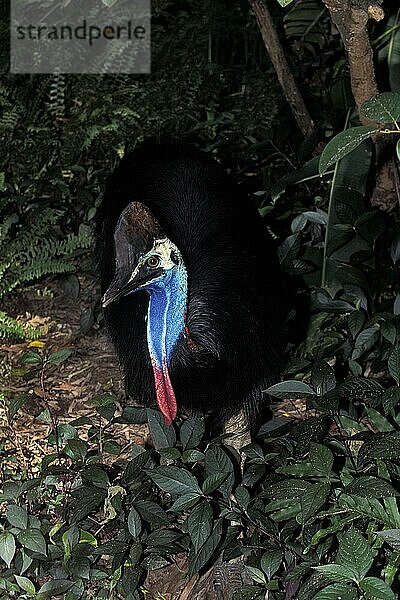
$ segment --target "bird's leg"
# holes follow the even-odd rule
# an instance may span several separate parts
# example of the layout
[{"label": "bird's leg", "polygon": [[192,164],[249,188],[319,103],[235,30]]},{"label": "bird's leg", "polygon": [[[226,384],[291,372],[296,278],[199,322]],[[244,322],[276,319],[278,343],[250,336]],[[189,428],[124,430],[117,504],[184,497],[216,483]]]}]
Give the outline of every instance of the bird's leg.
[{"label": "bird's leg", "polygon": [[240,454],[241,448],[251,443],[251,439],[248,420],[242,408],[238,413],[229,419],[224,426],[224,434],[229,436],[226,441],[227,445],[232,447]]},{"label": "bird's leg", "polygon": [[[244,563],[243,556],[239,556],[228,561],[222,561],[214,567],[213,578],[213,587],[217,600],[227,600],[232,598],[234,594],[243,584],[248,583]],[[243,475],[245,455],[241,452],[241,448],[250,443],[251,439],[248,420],[243,410],[240,410],[240,412],[229,419],[224,426],[224,434],[230,437],[223,439],[226,445],[231,447],[237,452],[240,457],[240,468]],[[240,521],[231,520],[232,525],[241,525]],[[243,538],[243,532],[240,531],[239,538]]]}]

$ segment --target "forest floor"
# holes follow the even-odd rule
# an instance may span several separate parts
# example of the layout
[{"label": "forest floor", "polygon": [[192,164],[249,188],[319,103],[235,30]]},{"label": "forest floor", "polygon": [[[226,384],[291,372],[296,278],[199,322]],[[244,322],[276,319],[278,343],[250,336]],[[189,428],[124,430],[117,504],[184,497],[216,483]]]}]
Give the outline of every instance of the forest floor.
[{"label": "forest floor", "polygon": [[[100,323],[95,323],[88,333],[81,333],[81,316],[93,308],[100,293],[91,277],[80,277],[80,292],[77,299],[67,295],[57,280],[50,279],[15,295],[1,306],[7,313],[40,330],[40,341],[45,344],[39,352],[54,352],[67,348],[73,351],[68,360],[58,365],[47,365],[41,377],[37,370],[20,360],[29,349],[29,342],[0,345],[0,483],[18,473],[23,477],[37,476],[43,457],[55,451],[48,444],[48,435],[55,423],[67,423],[84,416],[93,415],[94,410],[90,400],[104,393],[111,393],[117,396],[122,406],[124,402],[121,374],[111,346]],[[173,565],[174,572],[169,568],[150,573],[146,585],[150,598],[160,597],[153,594],[153,590],[163,590],[162,599],[193,598],[189,589],[182,580],[183,565]],[[111,432],[122,449],[118,459],[114,456],[104,457],[104,462],[128,462],[132,444],[146,444],[148,437],[147,425],[112,425]],[[284,417],[304,418],[304,405],[300,402],[284,402],[274,407],[274,413]],[[25,397],[25,403],[11,423],[8,418],[7,400],[20,395]]]}]

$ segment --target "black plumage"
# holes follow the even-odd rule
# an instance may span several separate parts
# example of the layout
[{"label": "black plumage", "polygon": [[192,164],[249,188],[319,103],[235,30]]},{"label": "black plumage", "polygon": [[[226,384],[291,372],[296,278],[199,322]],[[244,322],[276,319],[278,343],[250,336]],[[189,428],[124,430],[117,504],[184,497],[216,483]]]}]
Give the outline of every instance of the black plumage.
[{"label": "black plumage", "polygon": [[[253,204],[218,163],[207,154],[191,146],[182,144],[148,142],[123,158],[111,177],[97,219],[97,252],[101,276],[101,294],[110,294],[110,287],[117,289],[105,303],[104,313],[106,325],[124,373],[126,391],[138,404],[155,405],[155,387],[147,340],[147,318],[149,294],[143,289],[125,296],[120,277],[128,281],[130,273],[135,269],[141,251],[150,250],[152,233],[151,225],[143,232],[141,218],[146,219],[149,212],[129,214],[129,204],[138,202],[149,210],[156,220],[154,237],[165,235],[180,250],[187,273],[187,300],[184,333],[178,338],[168,370],[179,410],[211,412],[217,423],[223,423],[243,407],[253,427],[269,400],[262,391],[278,380],[286,341],[286,305],[284,289],[274,247]],[[125,220],[120,218],[124,210],[129,215]]]}]

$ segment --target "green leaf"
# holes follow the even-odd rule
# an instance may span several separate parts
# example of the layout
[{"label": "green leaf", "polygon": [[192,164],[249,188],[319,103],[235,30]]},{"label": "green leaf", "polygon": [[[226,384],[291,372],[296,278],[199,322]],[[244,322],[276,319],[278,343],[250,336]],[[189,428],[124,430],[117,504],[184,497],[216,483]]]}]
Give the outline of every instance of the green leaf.
[{"label": "green leaf", "polygon": [[317,360],[313,366],[312,371],[311,377],[311,381],[313,389],[315,389],[317,394],[321,396],[335,389],[336,385],[336,380],[333,369],[326,361],[322,360]]},{"label": "green leaf", "polygon": [[354,581],[356,576],[349,567],[333,563],[331,564],[315,567],[313,567],[314,569],[326,577],[326,578],[339,583],[344,583]]},{"label": "green leaf", "polygon": [[398,160],[400,161],[400,139],[399,139],[396,144],[396,152]]},{"label": "green leaf", "polygon": [[310,446],[309,456],[311,464],[315,471],[317,471],[326,475],[329,475],[332,469],[333,464],[334,460],[334,456],[329,448],[321,444],[315,443],[311,443]]},{"label": "green leaf", "polygon": [[397,345],[392,351],[389,356],[388,361],[388,366],[389,372],[396,382],[399,387],[400,383],[400,345]]},{"label": "green leaf", "polygon": [[149,500],[140,500],[135,503],[135,507],[138,512],[143,520],[155,526],[166,525],[169,523],[168,515],[163,508],[154,502]]},{"label": "green leaf", "polygon": [[355,341],[354,347],[351,358],[355,360],[359,358],[368,351],[375,345],[379,338],[379,331],[378,327],[370,327],[361,331],[357,337]]},{"label": "green leaf", "polygon": [[17,538],[23,547],[27,548],[33,551],[46,556],[46,543],[44,537],[41,532],[37,529],[30,528],[19,532]]},{"label": "green leaf", "polygon": [[241,485],[240,485],[236,488],[235,493],[235,497],[240,507],[241,507],[245,510],[247,510],[251,498],[249,493],[247,489]]},{"label": "green leaf", "polygon": [[280,567],[282,563],[283,559],[283,551],[278,549],[271,549],[264,553],[262,556],[260,564],[262,570],[265,574],[268,580],[270,580]]},{"label": "green leaf", "polygon": [[141,532],[142,525],[140,516],[136,509],[132,507],[128,515],[127,523],[129,532],[135,540],[138,538]]},{"label": "green leaf", "polygon": [[382,396],[382,403],[385,414],[386,415],[392,412],[395,407],[400,403],[400,388],[392,386],[394,387],[389,388],[385,390]]},{"label": "green leaf", "polygon": [[361,581],[370,569],[373,563],[373,555],[370,547],[368,543],[362,535],[358,531],[351,529],[343,535],[339,542],[339,549],[337,557],[337,562],[351,570],[355,575],[357,582]]},{"label": "green leaf", "polygon": [[168,447],[169,448],[161,448],[159,449],[160,457],[165,460],[170,461],[176,461],[180,459],[181,455],[180,451],[176,448],[172,448]]},{"label": "green leaf", "polygon": [[265,585],[267,582],[264,574],[260,569],[246,565],[245,567],[247,575],[255,582],[261,584]]},{"label": "green leaf", "polygon": [[214,473],[206,477],[201,488],[204,495],[207,496],[216,490],[225,482],[229,474],[225,473]]},{"label": "green leaf", "polygon": [[175,466],[162,466],[155,469],[147,470],[148,475],[160,489],[171,494],[171,496],[175,499],[182,495],[191,493],[200,496],[202,495],[198,482],[192,474],[185,470]]},{"label": "green leaf", "polygon": [[190,511],[187,521],[188,532],[193,544],[195,550],[197,550],[204,545],[212,530],[213,520],[213,514],[209,504],[205,501],[203,501]]},{"label": "green leaf", "polygon": [[169,511],[172,512],[179,513],[187,510],[193,507],[199,500],[199,494],[190,493],[189,494],[185,494],[177,499],[170,508]]},{"label": "green leaf", "polygon": [[117,423],[138,424],[145,424],[147,421],[147,409],[143,407],[126,406],[123,410],[122,416],[117,419]]},{"label": "green leaf", "polygon": [[293,3],[293,0],[278,0],[278,2],[280,5],[280,6],[284,7],[288,6],[292,1]]},{"label": "green leaf", "polygon": [[377,95],[363,103],[361,108],[361,112],[367,119],[381,123],[397,123],[400,119],[400,93],[390,92],[386,92]]},{"label": "green leaf", "polygon": [[275,183],[270,192],[272,201],[276,202],[286,190],[287,186],[305,182],[318,176],[318,166],[319,158],[315,157],[309,161],[302,167],[284,176]]},{"label": "green leaf", "polygon": [[64,362],[73,354],[73,350],[68,348],[66,348],[59,351],[50,354],[48,358],[49,363],[54,365],[58,365]]},{"label": "green leaf", "polygon": [[264,489],[263,494],[267,497],[274,500],[287,499],[294,499],[299,500],[302,495],[312,484],[308,482],[297,479],[288,479],[272,484],[266,485]]},{"label": "green leaf", "polygon": [[31,580],[23,576],[20,576],[15,574],[14,576],[17,582],[17,583],[21,589],[28,593],[28,595],[35,596],[36,592],[35,586],[34,585],[31,581]]},{"label": "green leaf", "polygon": [[201,441],[203,437],[205,430],[204,418],[194,415],[190,415],[182,424],[180,431],[180,436],[183,447],[184,450],[197,448]]},{"label": "green leaf", "polygon": [[109,555],[113,557],[119,554],[124,554],[129,549],[129,545],[127,543],[117,540],[112,540],[102,544],[93,550],[93,554],[98,555],[104,556],[105,555]]},{"label": "green leaf", "polygon": [[200,548],[196,549],[192,546],[189,552],[189,577],[191,577],[199,572],[202,568],[210,559],[214,553],[221,539],[222,533],[222,519],[218,519],[215,523],[210,535],[205,542]]},{"label": "green leaf", "polygon": [[357,600],[358,596],[356,591],[352,586],[341,583],[337,583],[328,586],[319,591],[313,596],[313,600]]},{"label": "green leaf", "polygon": [[377,433],[372,436],[371,439],[365,442],[360,449],[357,457],[358,465],[363,466],[378,459],[387,460],[398,461],[400,456],[400,432],[396,431],[388,432]]},{"label": "green leaf", "polygon": [[249,585],[245,585],[236,590],[233,596],[233,600],[263,600],[265,597],[265,591],[261,590],[260,587]]},{"label": "green leaf", "polygon": [[354,339],[361,330],[365,323],[366,319],[364,312],[357,310],[350,313],[347,318],[348,326],[351,334]]},{"label": "green leaf", "polygon": [[395,600],[396,596],[387,583],[384,581],[375,577],[368,577],[360,582],[360,588],[364,590],[367,594],[369,599],[378,600]]},{"label": "green leaf", "polygon": [[373,402],[380,399],[383,393],[383,388],[376,380],[358,377],[353,377],[346,380],[338,386],[338,390],[341,397],[351,401],[358,400],[364,402],[364,403]]},{"label": "green leaf", "polygon": [[39,590],[37,595],[41,594],[47,597],[51,597],[58,596],[64,593],[70,589],[75,583],[65,579],[54,579],[46,582]]},{"label": "green leaf", "polygon": [[19,529],[26,529],[28,525],[28,514],[26,509],[17,505],[10,504],[7,508],[7,519],[10,525]]},{"label": "green leaf", "polygon": [[189,450],[185,450],[182,454],[182,461],[185,463],[193,463],[201,461],[203,461],[205,457],[205,455],[201,452],[195,449],[187,449]]},{"label": "green leaf", "polygon": [[42,363],[42,358],[40,354],[38,352],[34,351],[26,351],[22,356],[19,362],[22,364],[34,365],[38,365]]},{"label": "green leaf", "polygon": [[151,436],[155,447],[158,450],[162,448],[171,448],[175,446],[176,442],[176,436],[174,428],[171,424],[167,425],[163,416],[159,410],[147,409],[148,422]]},{"label": "green leaf", "polygon": [[159,547],[163,546],[168,548],[182,536],[182,532],[173,531],[166,529],[158,529],[149,534],[146,540],[148,547]]},{"label": "green leaf", "polygon": [[[234,483],[234,469],[233,464],[226,451],[221,446],[212,446],[206,451],[205,465],[205,469],[207,476],[218,475],[218,477],[224,475],[225,477],[225,481],[219,484],[218,488],[220,491],[228,496],[232,491]],[[210,489],[208,481],[206,489]],[[204,490],[204,483],[203,488]]]},{"label": "green leaf", "polygon": [[384,539],[386,543],[390,545],[394,550],[399,551],[400,551],[400,529],[391,529],[387,530],[381,531],[375,534]]},{"label": "green leaf", "polygon": [[366,498],[379,498],[395,496],[399,495],[393,487],[386,481],[377,477],[371,476],[360,476],[353,480],[350,484],[346,486],[344,491],[348,494],[360,496]]},{"label": "green leaf", "polygon": [[321,155],[319,165],[319,171],[322,175],[328,168],[348,154],[360,145],[364,141],[379,131],[376,127],[362,126],[356,126],[341,132],[328,142]]},{"label": "green leaf", "polygon": [[110,484],[109,478],[105,470],[100,467],[96,465],[91,465],[83,469],[82,474],[82,481],[88,484],[92,484],[97,487],[106,489]]},{"label": "green leaf", "polygon": [[105,491],[99,488],[92,487],[85,487],[86,495],[74,501],[70,520],[73,523],[77,523],[86,517],[91,511],[96,509],[105,500],[106,496]]},{"label": "green leaf", "polygon": [[18,394],[9,400],[7,404],[8,410],[8,419],[11,424],[19,411],[26,403],[30,398],[28,394]]},{"label": "green leaf", "polygon": [[296,399],[311,398],[315,396],[315,393],[311,387],[307,384],[303,382],[295,380],[289,380],[276,384],[268,388],[265,392],[271,395],[280,399]]},{"label": "green leaf", "polygon": [[313,517],[326,501],[330,491],[330,484],[326,483],[315,483],[317,484],[312,484],[305,490],[300,499],[303,522],[304,523],[311,517]]},{"label": "green leaf", "polygon": [[256,443],[251,443],[241,448],[241,452],[250,460],[259,462],[260,463],[264,463],[264,453],[260,445]]},{"label": "green leaf", "polygon": [[11,564],[14,557],[16,549],[15,539],[13,535],[9,531],[0,532],[0,557],[7,565],[9,569]]},{"label": "green leaf", "polygon": [[80,529],[79,543],[83,543],[88,544],[94,547],[97,547],[98,543],[96,538],[89,532],[82,529]]}]

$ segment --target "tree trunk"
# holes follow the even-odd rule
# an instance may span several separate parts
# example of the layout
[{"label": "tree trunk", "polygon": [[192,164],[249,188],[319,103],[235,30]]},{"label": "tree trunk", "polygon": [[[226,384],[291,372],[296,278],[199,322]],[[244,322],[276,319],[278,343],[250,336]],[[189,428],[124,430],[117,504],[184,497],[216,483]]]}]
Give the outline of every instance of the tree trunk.
[{"label": "tree trunk", "polygon": [[[341,36],[348,59],[350,71],[352,93],[360,116],[360,121],[366,125],[375,124],[364,117],[360,111],[361,106],[365,101],[378,94],[378,89],[374,70],[373,53],[368,34],[367,27],[368,20],[372,18],[377,21],[383,19],[384,15],[382,8],[376,3],[359,0],[356,5],[352,0],[322,0],[330,13],[333,22],[336,26]],[[395,190],[395,167],[393,159],[387,152],[388,144],[392,142],[388,137],[378,136],[375,144],[377,169],[376,186],[371,198],[371,204],[385,210],[390,210],[397,202]]]}]

